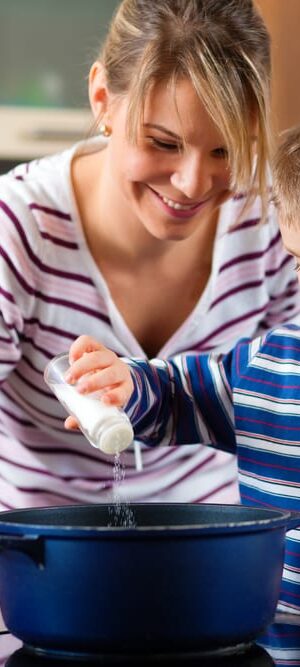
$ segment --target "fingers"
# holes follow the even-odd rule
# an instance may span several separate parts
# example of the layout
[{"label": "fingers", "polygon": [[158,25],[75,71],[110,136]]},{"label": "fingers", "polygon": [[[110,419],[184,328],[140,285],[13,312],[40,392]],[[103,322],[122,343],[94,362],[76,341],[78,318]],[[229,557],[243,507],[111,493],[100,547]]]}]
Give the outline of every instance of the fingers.
[{"label": "fingers", "polygon": [[86,335],[81,335],[73,342],[70,348],[69,353],[69,359],[71,364],[78,359],[85,353],[105,349],[97,340],[90,336]]},{"label": "fingers", "polygon": [[[110,367],[114,365],[118,359],[117,355],[111,351],[101,346],[101,350],[87,352],[85,351],[81,357],[77,357],[75,361],[72,362],[69,370],[65,377],[66,381],[70,383],[75,383],[81,380],[86,375],[86,379],[91,375],[104,368]],[[78,349],[76,353],[80,353]]]},{"label": "fingers", "polygon": [[122,406],[129,400],[133,390],[133,383],[130,371],[127,365],[116,357],[116,360],[114,364],[88,375],[82,376],[77,384],[77,391],[82,394],[87,394],[95,392],[100,392],[102,402],[115,405]]},{"label": "fingers", "polygon": [[112,364],[105,367],[86,374],[80,377],[77,384],[77,388],[80,393],[91,393],[95,391],[99,391],[108,389],[112,386],[121,384],[122,382],[126,381],[128,373],[128,368],[124,363],[116,359],[113,364]]},{"label": "fingers", "polygon": [[64,424],[65,428],[69,430],[78,430],[79,428],[77,420],[72,416],[68,416],[65,421]]},{"label": "fingers", "polygon": [[[69,355],[70,361],[70,366],[69,370],[66,374],[65,378],[68,383],[75,384],[78,392],[82,394],[91,394],[99,391],[99,396],[104,403],[121,407],[127,403],[133,391],[134,386],[130,370],[126,363],[119,358],[116,354],[99,343],[91,337],[86,335],[78,337],[71,346]],[[66,420],[66,428],[74,428],[74,422]]]},{"label": "fingers", "polygon": [[132,391],[131,387],[123,383],[123,384],[112,387],[108,389],[102,394],[101,398],[101,402],[107,405],[111,405],[122,408],[128,401],[131,395]]}]

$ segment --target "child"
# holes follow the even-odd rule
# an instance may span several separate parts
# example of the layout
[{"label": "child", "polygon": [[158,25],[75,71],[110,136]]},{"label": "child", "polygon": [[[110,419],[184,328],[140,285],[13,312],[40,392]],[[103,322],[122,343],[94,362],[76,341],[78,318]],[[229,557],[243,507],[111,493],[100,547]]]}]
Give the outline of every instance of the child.
[{"label": "child", "polygon": [[[130,370],[121,359],[89,337],[81,336],[70,348],[71,371],[68,380],[79,379],[80,391],[84,392],[105,389],[103,400],[107,403],[124,405],[135,429],[136,437],[149,445],[200,442],[238,455],[240,495],[242,503],[300,511],[300,329],[293,325],[286,325],[271,331],[253,341],[241,340],[232,352],[221,356],[192,354],[179,355],[168,361],[158,360],[127,360]],[[298,226],[298,205],[300,190],[300,128],[287,132],[275,160],[275,193],[284,245],[300,262],[300,225]],[[286,551],[279,609],[300,614],[300,529],[289,531],[286,541]],[[75,426],[74,420],[69,417],[66,422],[67,427]]]}]

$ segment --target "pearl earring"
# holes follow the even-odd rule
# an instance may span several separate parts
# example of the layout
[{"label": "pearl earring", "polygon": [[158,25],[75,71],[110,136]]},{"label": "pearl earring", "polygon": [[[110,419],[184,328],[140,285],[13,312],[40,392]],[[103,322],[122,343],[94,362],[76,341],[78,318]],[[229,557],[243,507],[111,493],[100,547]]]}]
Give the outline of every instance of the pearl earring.
[{"label": "pearl earring", "polygon": [[99,131],[100,135],[104,136],[105,137],[110,137],[112,133],[112,129],[107,125],[105,123],[101,123],[100,128],[99,126]]}]

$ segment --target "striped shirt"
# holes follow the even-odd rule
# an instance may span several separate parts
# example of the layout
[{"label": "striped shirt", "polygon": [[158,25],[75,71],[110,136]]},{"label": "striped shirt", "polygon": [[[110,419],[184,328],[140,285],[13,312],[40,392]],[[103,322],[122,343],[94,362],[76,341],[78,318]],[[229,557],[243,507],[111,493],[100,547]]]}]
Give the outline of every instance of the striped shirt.
[{"label": "striped shirt", "polygon": [[265,634],[258,639],[258,643],[264,647],[272,658],[275,665],[282,667],[300,667],[300,615],[292,614],[278,613],[275,618],[276,622],[269,627]]},{"label": "striped shirt", "polygon": [[[130,361],[135,381],[135,391],[128,407],[128,411],[137,435],[151,446],[162,443],[167,446],[179,442],[183,444],[196,441],[237,454],[238,462],[240,495],[243,504],[300,511],[300,329],[294,325],[287,325],[270,332],[253,341],[243,340],[237,344],[234,350],[224,355],[179,355],[167,361],[157,359],[150,362],[134,360]],[[298,527],[287,532],[285,559],[280,597],[280,610],[300,614],[300,513]]]},{"label": "striped shirt", "polygon": [[[145,353],[129,329],[112,299],[107,285],[92,257],[85,239],[71,183],[70,162],[77,151],[100,151],[105,143],[99,137],[56,155],[19,166],[11,173],[0,178],[0,297],[1,301],[0,338],[0,507],[4,508],[79,503],[110,502],[114,494],[113,460],[92,447],[80,433],[64,430],[65,412],[43,381],[43,370],[51,357],[68,349],[72,341],[82,333],[93,335],[121,356],[145,357]],[[252,337],[295,316],[300,310],[298,286],[292,270],[292,262],[283,249],[273,210],[266,225],[260,225],[260,202],[256,200],[246,214],[240,215],[244,200],[232,199],[222,206],[214,247],[212,271],[204,292],[192,313],[158,353],[163,358],[188,350],[203,352],[213,350],[225,352],[232,348],[240,336]],[[129,449],[122,457],[126,472],[125,480],[117,490],[120,495],[133,501],[238,502],[236,459],[234,455],[215,451],[192,441],[189,447],[152,448],[142,445],[143,470],[136,470],[134,449]],[[231,228],[239,218],[237,228]]]}]

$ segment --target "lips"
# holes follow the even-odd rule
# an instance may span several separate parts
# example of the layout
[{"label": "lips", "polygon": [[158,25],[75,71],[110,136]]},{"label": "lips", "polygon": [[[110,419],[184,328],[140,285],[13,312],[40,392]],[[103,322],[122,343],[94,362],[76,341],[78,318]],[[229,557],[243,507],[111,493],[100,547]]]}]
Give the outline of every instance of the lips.
[{"label": "lips", "polygon": [[199,202],[195,204],[183,204],[181,203],[168,198],[165,196],[159,194],[159,193],[155,193],[164,201],[164,203],[173,208],[176,210],[192,210],[197,207],[199,206],[200,202]]},{"label": "lips", "polygon": [[161,194],[149,186],[148,187],[150,190],[163,204],[168,212],[177,217],[189,217],[199,210],[207,202],[209,198],[200,202],[195,202],[187,204],[172,199]]}]

